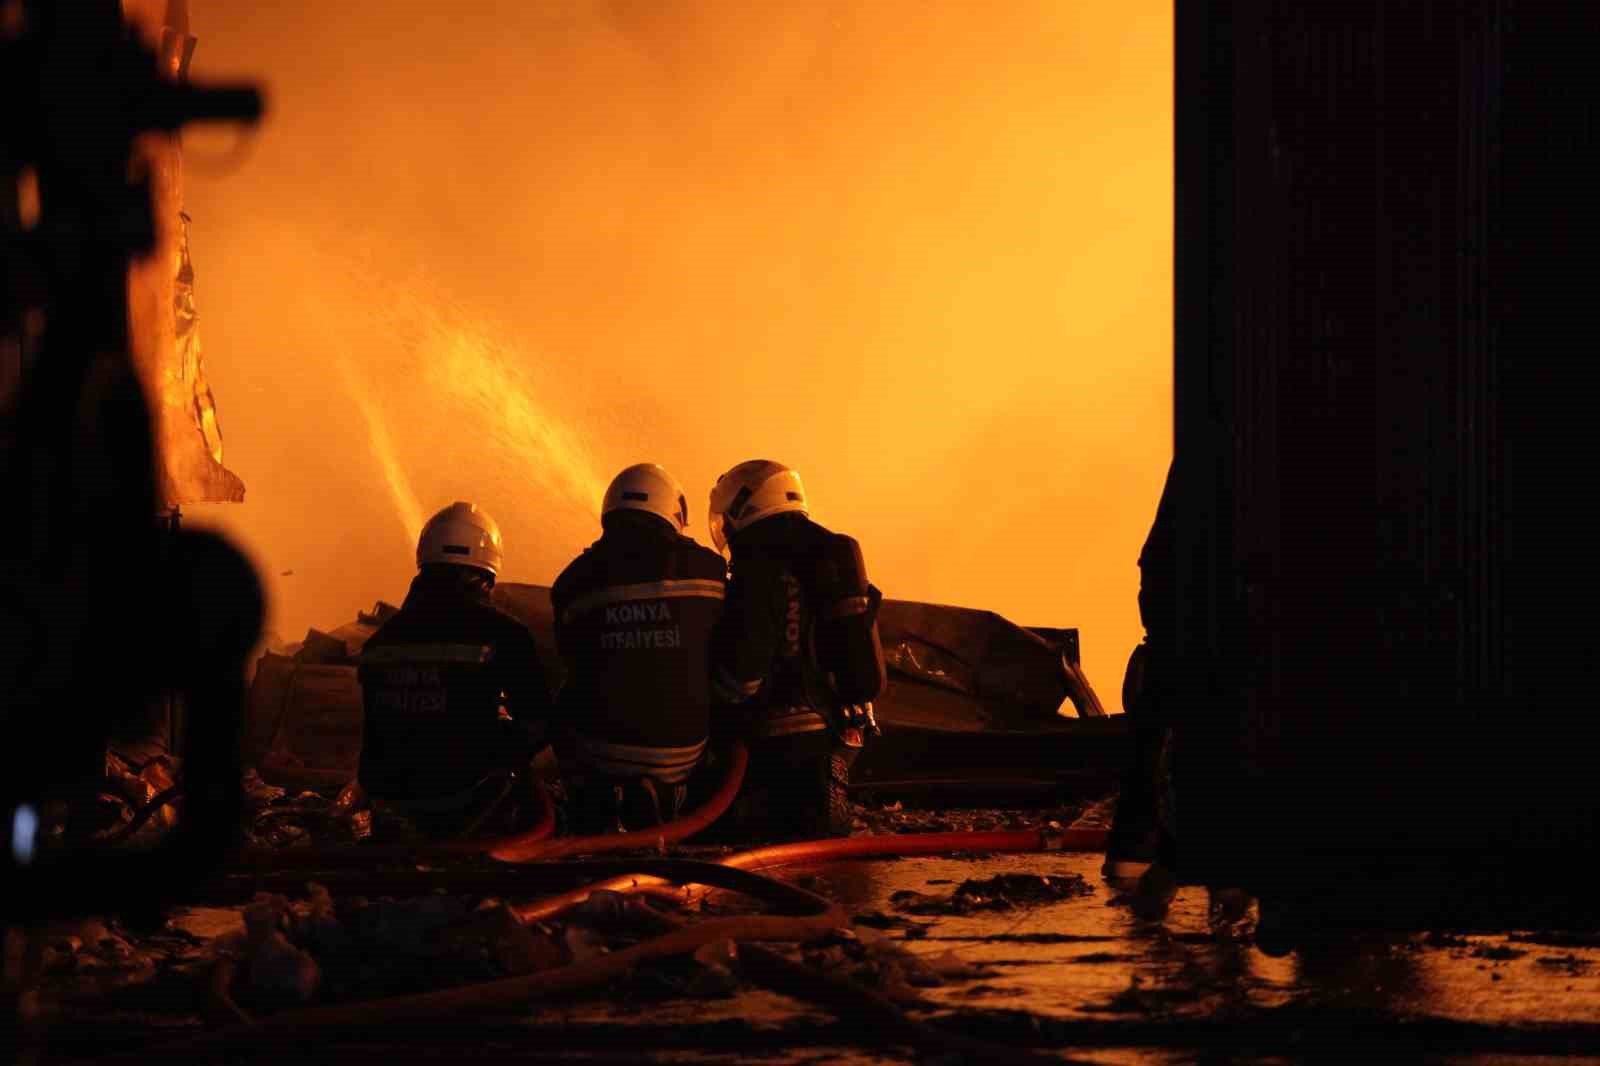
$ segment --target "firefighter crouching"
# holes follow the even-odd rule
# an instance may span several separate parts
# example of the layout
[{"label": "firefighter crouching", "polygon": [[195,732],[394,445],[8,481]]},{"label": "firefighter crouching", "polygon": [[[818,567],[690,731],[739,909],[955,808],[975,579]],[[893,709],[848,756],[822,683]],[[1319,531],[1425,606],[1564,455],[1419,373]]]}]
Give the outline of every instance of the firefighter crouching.
[{"label": "firefighter crouching", "polygon": [[602,505],[602,536],[562,571],[552,589],[556,642],[569,674],[558,700],[562,737],[559,747],[575,828],[584,833],[645,828],[675,818],[685,807],[690,780],[706,754],[710,696],[710,640],[725,598],[725,560],[682,533],[688,525],[687,501],[678,482],[659,465],[641,464],[624,469],[609,486]]},{"label": "firefighter crouching", "polygon": [[421,531],[417,551],[418,572],[400,609],[365,644],[359,670],[365,717],[358,783],[373,804],[377,834],[445,836],[507,832],[527,811],[532,802],[530,760],[543,745],[551,708],[546,676],[528,628],[490,604],[489,597],[502,562],[502,538],[495,520],[471,503],[457,502],[434,515]]},{"label": "firefighter crouching", "polygon": [[755,459],[732,468],[713,487],[710,503],[710,535],[718,548],[732,553],[728,596],[714,646],[712,677],[718,727],[749,739],[752,759],[732,821],[747,831],[759,820],[763,835],[814,836],[847,834],[853,818],[848,796],[849,768],[869,733],[877,732],[871,706],[886,683],[884,659],[875,621],[882,594],[868,583],[859,544],[811,521],[799,475],[780,463]]}]

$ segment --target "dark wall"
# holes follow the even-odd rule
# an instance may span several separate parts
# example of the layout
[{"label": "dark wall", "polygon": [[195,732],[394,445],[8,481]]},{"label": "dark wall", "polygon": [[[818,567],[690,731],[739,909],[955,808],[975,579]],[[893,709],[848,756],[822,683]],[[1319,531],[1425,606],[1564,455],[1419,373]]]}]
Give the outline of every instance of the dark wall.
[{"label": "dark wall", "polygon": [[1183,684],[1182,859],[1185,875],[1295,876],[1307,855],[1592,849],[1600,791],[1592,786],[1596,611],[1595,426],[1594,212],[1599,85],[1588,43],[1600,38],[1600,4],[1543,0],[1310,4],[1264,0],[1177,0],[1177,410]]}]

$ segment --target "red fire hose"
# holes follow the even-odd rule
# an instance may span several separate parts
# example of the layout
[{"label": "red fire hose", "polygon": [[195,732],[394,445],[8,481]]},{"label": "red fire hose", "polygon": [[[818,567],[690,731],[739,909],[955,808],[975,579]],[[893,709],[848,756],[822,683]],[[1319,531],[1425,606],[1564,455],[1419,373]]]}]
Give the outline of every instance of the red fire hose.
[{"label": "red fire hose", "polygon": [[1097,851],[1105,849],[1108,833],[1105,829],[1069,828],[1053,834],[1042,828],[1032,829],[874,835],[798,842],[764,847],[727,856],[720,863],[742,869],[757,870],[804,863],[850,858],[943,854],[958,851],[987,852],[1022,852],[1048,850],[1077,851]]},{"label": "red fire hose", "polygon": [[664,849],[704,830],[724,814],[739,792],[748,763],[748,750],[742,742],[736,741],[731,747],[729,768],[720,786],[705,804],[686,815],[649,830],[568,837],[545,841],[513,840],[488,842],[495,846],[478,849],[503,862],[518,863],[639,848]]},{"label": "red fire hose", "polygon": [[[716,861],[718,865],[754,871],[789,865],[856,858],[942,854],[959,851],[987,852],[1074,851],[1102,851],[1107,844],[1108,829],[1070,828],[1054,834],[1042,829],[893,834],[814,840],[764,847],[736,853]],[[547,920],[585,901],[593,891],[602,890],[618,892],[648,891],[657,895],[668,881],[641,875],[616,878],[514,908],[523,921]]]},{"label": "red fire hose", "polygon": [[[712,919],[678,929],[628,949],[545,973],[371,1003],[311,1009],[228,1029],[181,1045],[181,1051],[212,1049],[241,1039],[255,1045],[273,1038],[303,1038],[308,1031],[363,1030],[389,1019],[409,1019],[462,1009],[511,1005],[610,979],[645,959],[684,953],[713,940],[796,940],[816,936],[849,922],[842,908],[798,887],[761,878],[754,871],[799,863],[848,858],[921,855],[966,851],[1098,850],[1106,846],[1106,830],[1070,828],[1057,834],[1041,829],[886,835],[806,841],[753,849],[729,855],[713,864],[666,860],[635,860],[626,864],[641,872],[616,877],[515,909],[524,921],[544,920],[583,902],[599,889],[678,897],[708,883],[747,892],[803,912],[793,917],[770,916]],[[539,862],[561,856],[676,843],[706,828],[726,811],[741,786],[749,753],[736,744],[727,777],[709,802],[689,815],[650,831],[581,837],[545,842],[555,820],[547,793],[539,823],[527,833],[488,841],[459,841],[420,849],[423,854],[486,852],[509,864],[536,866],[551,872],[574,864]],[[849,988],[789,964],[770,952],[751,950],[749,960],[764,982],[851,1014],[850,1004],[866,1009],[901,1039],[926,1046],[977,1044],[912,1022],[891,1006],[874,1006]],[[985,1046],[989,1058],[1038,1060],[1031,1053]],[[598,873],[625,863],[576,863]],[[370,860],[371,849],[347,849]]]},{"label": "red fire hose", "polygon": [[287,850],[252,854],[244,865],[254,869],[320,869],[366,867],[387,862],[408,864],[440,857],[486,854],[506,862],[522,863],[581,854],[597,854],[630,849],[664,849],[706,829],[725,813],[739,792],[748,762],[748,749],[738,740],[731,746],[729,768],[717,790],[701,807],[667,823],[647,830],[548,839],[555,828],[554,805],[543,785],[536,785],[543,809],[535,827],[523,833],[495,838],[432,842],[416,845],[389,845]]},{"label": "red fire hose", "polygon": [[532,827],[524,832],[495,838],[446,841],[425,846],[424,851],[448,854],[480,854],[489,852],[498,847],[528,847],[548,838],[556,829],[556,814],[554,802],[544,784],[536,779],[533,784],[540,803],[540,813]]}]

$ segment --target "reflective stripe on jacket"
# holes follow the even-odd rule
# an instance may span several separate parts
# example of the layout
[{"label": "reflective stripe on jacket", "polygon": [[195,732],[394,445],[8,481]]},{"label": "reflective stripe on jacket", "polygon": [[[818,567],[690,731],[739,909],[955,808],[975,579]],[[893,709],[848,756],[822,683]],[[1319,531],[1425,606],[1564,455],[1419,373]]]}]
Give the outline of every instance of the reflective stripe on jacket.
[{"label": "reflective stripe on jacket", "polygon": [[552,588],[556,640],[569,675],[559,701],[563,726],[581,741],[648,749],[682,749],[701,744],[707,736],[710,698],[710,639],[723,605],[726,566],[721,556],[678,534],[664,519],[640,511],[616,511],[606,516],[604,535],[564,570]]}]

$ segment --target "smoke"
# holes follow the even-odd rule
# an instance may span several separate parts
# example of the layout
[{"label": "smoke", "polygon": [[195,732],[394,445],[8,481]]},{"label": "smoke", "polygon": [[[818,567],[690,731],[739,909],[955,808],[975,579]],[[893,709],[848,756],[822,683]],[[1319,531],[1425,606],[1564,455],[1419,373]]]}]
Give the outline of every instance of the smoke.
[{"label": "smoke", "polygon": [[[328,4],[193,2],[196,78],[259,75],[270,90],[271,117],[246,154],[215,134],[186,140],[197,298],[230,466],[247,481],[247,502],[198,515],[241,538],[272,577],[274,627],[289,637],[405,591],[419,518],[459,498],[481,503],[506,530],[507,579],[546,582],[599,531],[594,509],[609,475],[633,461],[660,461],[687,485],[702,540],[705,496],[718,473],[747,457],[777,458],[800,469],[822,520],[861,539],[874,580],[891,596],[990,607],[1025,624],[1081,626],[1087,670],[1109,705],[1138,630],[1135,563],[1170,455],[1171,4],[1023,0],[996,6],[871,3],[744,4],[730,0]],[[207,160],[247,158],[222,176]]]}]

